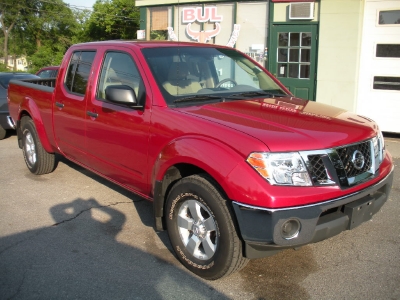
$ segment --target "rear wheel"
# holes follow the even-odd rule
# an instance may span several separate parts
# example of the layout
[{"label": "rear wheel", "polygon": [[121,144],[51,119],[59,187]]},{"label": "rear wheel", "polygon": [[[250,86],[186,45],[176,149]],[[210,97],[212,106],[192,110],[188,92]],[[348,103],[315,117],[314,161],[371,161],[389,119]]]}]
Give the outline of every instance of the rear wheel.
[{"label": "rear wheel", "polygon": [[233,219],[233,215],[227,201],[213,183],[212,179],[205,175],[193,175],[182,179],[173,186],[168,196],[166,210],[167,214],[166,221],[168,232],[173,248],[183,265],[197,275],[209,280],[214,280],[230,274],[243,268],[249,260],[243,257],[241,241],[237,234]]},{"label": "rear wheel", "polygon": [[51,153],[46,152],[41,143],[36,130],[34,123],[32,119],[28,117],[24,117],[21,119],[22,141],[22,148],[25,161],[28,168],[33,174],[39,175],[49,173],[53,171],[55,166],[55,155]]},{"label": "rear wheel", "polygon": [[7,132],[6,131],[1,125],[0,128],[0,140],[4,139],[6,135]]}]

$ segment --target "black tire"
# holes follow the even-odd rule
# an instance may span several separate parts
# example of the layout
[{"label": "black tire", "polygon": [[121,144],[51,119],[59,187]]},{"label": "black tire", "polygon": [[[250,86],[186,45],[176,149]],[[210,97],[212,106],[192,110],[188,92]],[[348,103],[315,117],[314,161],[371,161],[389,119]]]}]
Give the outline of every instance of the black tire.
[{"label": "black tire", "polygon": [[1,125],[0,127],[0,140],[4,139],[5,138],[7,133],[6,129],[4,129]]},{"label": "black tire", "polygon": [[29,117],[26,116],[21,119],[22,143],[22,148],[25,161],[28,168],[32,173],[38,175],[45,174],[49,173],[53,171],[55,167],[55,155],[52,153],[48,153],[43,147],[38,136],[33,120]]},{"label": "black tire", "polygon": [[227,202],[208,176],[201,174],[183,178],[174,185],[169,193],[166,205],[166,224],[170,240],[176,254],[185,267],[202,278],[213,280],[226,276],[243,268],[247,263],[248,259],[242,256],[242,243],[237,233],[233,219],[233,214]]}]

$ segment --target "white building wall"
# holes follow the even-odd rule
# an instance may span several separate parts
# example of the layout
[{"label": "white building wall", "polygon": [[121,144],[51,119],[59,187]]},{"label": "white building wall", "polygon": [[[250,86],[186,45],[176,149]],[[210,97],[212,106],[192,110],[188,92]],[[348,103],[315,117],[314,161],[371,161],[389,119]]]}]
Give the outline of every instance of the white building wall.
[{"label": "white building wall", "polygon": [[315,101],[335,106],[354,112],[356,108],[357,90],[358,84],[359,58],[361,49],[362,29],[363,1],[357,0],[324,0],[320,2],[320,22],[318,48],[317,92]]},{"label": "white building wall", "polygon": [[388,58],[376,57],[376,44],[400,44],[400,24],[382,25],[378,24],[379,10],[400,10],[400,0],[366,0],[364,14],[362,48],[360,58],[360,72],[358,84],[358,88],[357,107],[356,112],[374,119],[379,125],[382,131],[393,132],[400,133],[400,90],[385,90],[373,88],[374,76],[381,76],[400,77],[400,58]]}]

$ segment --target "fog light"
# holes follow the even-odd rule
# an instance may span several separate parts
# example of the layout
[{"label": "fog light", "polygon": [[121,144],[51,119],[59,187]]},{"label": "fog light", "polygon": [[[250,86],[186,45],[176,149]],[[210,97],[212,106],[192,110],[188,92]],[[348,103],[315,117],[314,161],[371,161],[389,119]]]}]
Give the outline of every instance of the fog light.
[{"label": "fog light", "polygon": [[300,229],[300,222],[296,219],[291,219],[284,222],[281,229],[281,234],[283,238],[288,240],[289,239],[295,238],[298,236]]}]

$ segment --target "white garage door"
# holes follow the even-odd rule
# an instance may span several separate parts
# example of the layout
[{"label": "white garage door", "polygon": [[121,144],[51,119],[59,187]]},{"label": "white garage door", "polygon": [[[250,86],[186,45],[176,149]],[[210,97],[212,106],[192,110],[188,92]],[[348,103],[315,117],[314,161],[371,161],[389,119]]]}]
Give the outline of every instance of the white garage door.
[{"label": "white garage door", "polygon": [[382,131],[400,133],[400,0],[394,0],[389,1],[381,0],[366,0],[365,7],[360,65],[359,85],[357,105],[357,113],[371,118],[378,122]]}]

